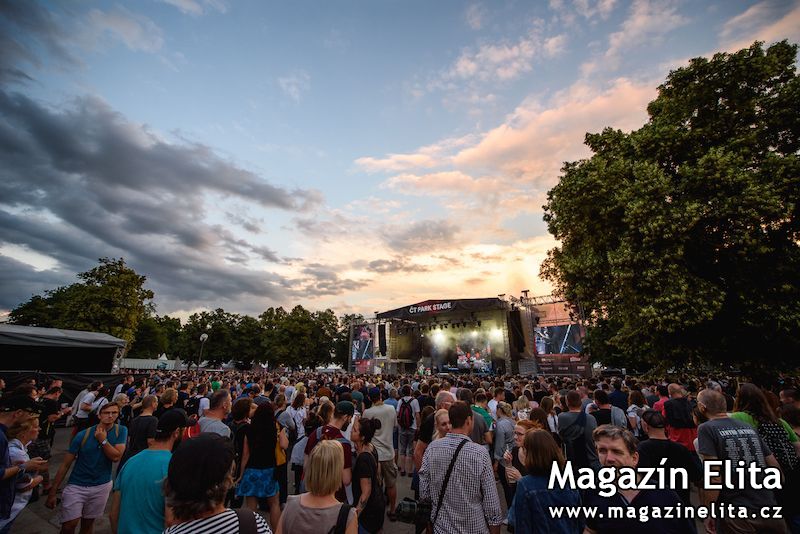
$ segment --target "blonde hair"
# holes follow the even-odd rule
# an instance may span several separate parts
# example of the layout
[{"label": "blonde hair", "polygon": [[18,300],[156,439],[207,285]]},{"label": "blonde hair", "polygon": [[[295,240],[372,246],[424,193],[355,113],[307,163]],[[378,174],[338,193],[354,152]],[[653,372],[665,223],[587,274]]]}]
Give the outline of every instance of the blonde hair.
[{"label": "blonde hair", "polygon": [[16,423],[9,428],[7,432],[9,439],[16,439],[25,434],[34,428],[39,426],[39,418],[36,416],[20,421]]},{"label": "blonde hair", "polygon": [[442,408],[442,409],[437,410],[434,415],[434,418],[435,436],[443,437],[445,436],[439,436],[439,432],[438,428],[439,420],[440,419],[442,415],[448,415],[449,417],[449,413],[447,409]]},{"label": "blonde hair", "polygon": [[336,440],[322,440],[312,450],[305,467],[306,472],[305,479],[306,486],[311,494],[318,496],[326,496],[334,494],[342,485],[342,472],[344,468],[344,451],[342,445]]},{"label": "blonde hair", "polygon": [[511,406],[507,403],[502,401],[498,402],[497,406],[498,418],[500,411],[506,417],[511,418],[513,413]]}]

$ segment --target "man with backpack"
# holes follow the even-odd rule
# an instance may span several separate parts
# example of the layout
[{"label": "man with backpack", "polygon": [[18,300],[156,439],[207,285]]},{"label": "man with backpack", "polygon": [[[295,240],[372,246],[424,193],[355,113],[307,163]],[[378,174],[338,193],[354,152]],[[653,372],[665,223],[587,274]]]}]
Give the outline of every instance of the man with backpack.
[{"label": "man with backpack", "polygon": [[107,403],[99,411],[100,423],[78,432],[72,441],[49,491],[46,506],[52,509],[56,507],[56,494],[70,467],[74,465],[67,484],[62,492],[61,521],[61,534],[72,534],[81,521],[81,532],[91,532],[96,518],[102,516],[112,487],[111,475],[113,463],[119,461],[124,454],[127,437],[127,428],[117,422],[120,412],[119,406],[115,403]]},{"label": "man with backpack", "polygon": [[597,470],[601,467],[594,444],[592,434],[597,425],[595,418],[586,414],[582,406],[581,394],[575,390],[569,390],[566,396],[567,406],[569,411],[560,413],[558,417],[558,433],[564,443],[566,451],[566,459],[571,461],[574,469],[581,467],[590,467]]},{"label": "man with backpack", "polygon": [[343,448],[344,458],[344,465],[342,475],[342,480],[343,486],[336,493],[337,499],[341,502],[346,502],[346,495],[344,487],[350,484],[352,480],[352,469],[353,459],[352,444],[346,439],[342,433],[351,423],[356,409],[351,401],[341,401],[336,404],[332,420],[329,424],[319,427],[308,438],[305,448],[304,465],[308,465],[308,457],[313,449],[320,441],[327,440],[334,440],[339,441]]},{"label": "man with backpack", "polygon": [[398,448],[400,476],[412,476],[414,468],[413,463],[413,444],[416,431],[420,423],[420,407],[418,402],[415,398],[411,396],[411,386],[407,384],[401,388],[402,397],[398,403],[397,408],[398,442]]}]

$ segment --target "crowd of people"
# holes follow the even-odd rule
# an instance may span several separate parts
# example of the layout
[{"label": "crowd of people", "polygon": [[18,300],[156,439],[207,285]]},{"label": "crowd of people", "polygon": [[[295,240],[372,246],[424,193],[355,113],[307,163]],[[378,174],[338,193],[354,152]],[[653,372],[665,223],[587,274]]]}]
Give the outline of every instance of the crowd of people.
[{"label": "crowd of people", "polygon": [[[107,513],[114,533],[379,533],[396,520],[414,523],[416,532],[457,533],[516,532],[600,533],[630,530],[657,533],[696,532],[699,524],[710,533],[800,532],[800,400],[796,383],[785,377],[765,387],[722,377],[672,377],[668,380],[638,380],[632,377],[593,378],[448,375],[358,376],[350,374],[213,372],[197,371],[128,374],[113,388],[94,381],[76,396],[72,407],[60,404],[63,390],[59,380],[20,383],[0,397],[0,457],[4,462],[0,493],[0,534],[10,532],[16,518],[28,502],[41,496],[48,508],[57,509],[62,533],[91,534],[96,520]],[[609,496],[595,489],[551,486],[551,472],[568,464],[575,468],[667,467],[685,469],[694,487],[623,488]],[[722,472],[722,490],[709,490],[702,484],[704,464],[718,459],[779,468],[783,482],[778,490],[727,484]],[[752,513],[730,517],[667,517],[615,516],[610,509],[713,507],[713,503],[738,506]],[[57,421],[65,418],[71,437],[60,465],[50,465]],[[581,514],[555,516],[552,510],[583,507]],[[414,491],[414,499],[398,499],[400,484]],[[782,511],[779,517],[759,515],[764,509]]]}]

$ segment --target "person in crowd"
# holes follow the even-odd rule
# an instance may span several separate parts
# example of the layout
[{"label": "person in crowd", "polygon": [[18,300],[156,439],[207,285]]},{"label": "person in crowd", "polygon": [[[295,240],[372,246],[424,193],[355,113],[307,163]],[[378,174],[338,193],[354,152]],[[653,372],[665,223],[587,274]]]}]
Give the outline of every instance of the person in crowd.
[{"label": "person in crowd", "polygon": [[225,507],[225,498],[234,481],[232,477],[234,454],[231,441],[214,432],[209,432],[192,439],[183,441],[172,454],[163,488],[167,510],[167,521],[170,525],[163,533],[168,534],[217,534],[245,532],[255,532],[259,534],[271,534],[271,530],[262,516],[250,510],[244,509],[234,511]]},{"label": "person in crowd", "polygon": [[[452,429],[445,438],[431,442],[425,450],[420,471],[420,494],[423,499],[429,499],[433,504],[431,512],[432,531],[436,534],[458,532],[464,534],[489,532],[493,534],[499,533],[503,518],[498,496],[490,457],[486,448],[470,441],[474,418],[472,408],[465,402],[461,401],[451,405],[448,411]],[[448,471],[451,476],[445,481]]]},{"label": "person in crowd", "polygon": [[55,509],[57,492],[67,473],[74,464],[67,483],[63,490],[60,516],[61,534],[73,534],[80,521],[82,534],[92,534],[95,520],[102,516],[112,488],[111,474],[114,463],[121,459],[125,451],[127,439],[127,428],[117,423],[120,410],[116,404],[108,403],[100,408],[98,424],[78,432],[72,440],[48,494],[46,507]]},{"label": "person in crowd", "polygon": [[121,393],[112,398],[112,402],[118,405],[120,409],[120,415],[118,419],[119,424],[121,424],[126,427],[129,427],[133,417],[133,407],[127,394]]},{"label": "person in crowd", "polygon": [[98,391],[103,386],[102,382],[97,381],[89,384],[86,390],[81,392],[77,398],[73,407],[72,414],[73,420],[75,424],[75,433],[76,433],[90,426],[89,417],[93,409],[93,405],[97,399],[98,395]]},{"label": "person in crowd", "polygon": [[547,428],[552,433],[557,434],[558,430],[558,414],[555,402],[553,398],[548,396],[549,397],[543,397],[540,403],[540,408],[545,412],[547,421]]},{"label": "person in crowd", "polygon": [[209,402],[208,408],[204,410],[198,421],[201,433],[215,433],[226,438],[231,438],[231,430],[224,422],[232,408],[231,396],[229,391],[221,389],[213,394]]},{"label": "person in crowd", "polygon": [[550,512],[551,507],[562,506],[578,506],[580,502],[579,491],[569,488],[551,490],[548,486],[551,470],[555,462],[562,468],[565,463],[562,451],[547,429],[533,429],[525,433],[521,450],[526,475],[517,481],[513,502],[509,508],[508,522],[516,534],[580,534],[583,530],[582,518],[553,518]]},{"label": "person in crowd", "polygon": [[514,428],[514,445],[511,450],[504,453],[503,460],[497,474],[503,473],[505,475],[500,477],[501,484],[503,488],[507,507],[511,507],[516,489],[516,484],[523,476],[527,475],[527,469],[524,464],[524,451],[522,450],[525,434],[529,431],[534,429],[541,428],[536,422],[529,420],[522,420],[517,422]]},{"label": "person in crowd", "polygon": [[316,534],[329,532],[336,527],[348,534],[358,534],[358,521],[355,509],[347,504],[343,504],[336,496],[343,484],[342,474],[346,471],[344,460],[350,453],[344,449],[341,443],[334,439],[324,439],[313,449],[305,460],[305,478],[304,482],[308,492],[289,497],[286,507],[281,515],[276,534]]},{"label": "person in crowd", "polygon": [[362,417],[354,423],[351,438],[356,450],[356,458],[353,470],[353,501],[358,515],[359,531],[371,534],[379,533],[383,526],[386,503],[381,476],[377,451],[372,442],[376,432],[382,425],[381,420]]},{"label": "person in crowd", "polygon": [[[761,469],[768,467],[779,467],[778,461],[752,426],[739,420],[730,418],[727,413],[725,397],[720,393],[709,389],[704,389],[698,394],[697,403],[699,410],[707,420],[697,428],[698,453],[704,461],[715,460],[730,460],[736,465],[741,460],[754,463]],[[778,505],[772,492],[754,488],[747,483],[745,487],[740,487],[732,481],[724,481],[719,477],[714,477],[711,482],[722,483],[723,489],[719,490],[706,489],[703,493],[705,506],[709,506],[714,502],[743,507],[752,513],[753,517],[706,518],[705,523],[707,531],[720,533],[735,532],[786,533],[785,523],[779,519],[763,519],[758,514],[762,507],[770,507]],[[763,474],[758,480],[763,480]]]},{"label": "person in crowd", "polygon": [[158,419],[168,410],[174,408],[178,400],[178,392],[172,388],[166,388],[159,398],[158,406],[153,415]]},{"label": "person in crowd", "polygon": [[630,392],[629,398],[630,404],[626,410],[626,415],[628,419],[628,424],[637,439],[646,439],[646,433],[643,431],[641,423],[641,415],[647,406],[645,398],[641,391],[635,390]]},{"label": "person in crowd", "polygon": [[344,458],[341,478],[343,486],[337,494],[337,498],[342,502],[346,502],[346,495],[344,487],[350,485],[352,480],[352,465],[353,461],[352,444],[344,437],[342,433],[351,423],[353,419],[355,411],[354,405],[349,401],[339,401],[336,405],[331,422],[317,429],[316,432],[309,437],[305,447],[305,451],[306,457],[303,463],[307,464],[308,456],[318,443],[325,440],[336,440],[342,445]]},{"label": "person in crowd", "polygon": [[[45,460],[50,460],[52,453],[52,443],[56,433],[55,423],[64,415],[70,412],[70,407],[60,408],[58,401],[63,391],[60,386],[50,386],[39,402],[41,406],[42,412],[39,418],[40,429],[37,436],[27,447],[27,453],[32,457],[39,457]],[[43,480],[41,487],[45,492],[49,490],[50,482],[49,471],[47,470],[41,472]]]},{"label": "person in crowd", "polygon": [[401,391],[402,397],[399,402],[397,408],[398,441],[399,471],[400,476],[412,476],[413,472],[413,450],[415,434],[421,423],[420,418],[420,407],[418,402],[411,394],[411,386],[407,384],[402,387]]},{"label": "person in crowd", "polygon": [[800,409],[800,394],[798,394],[798,390],[794,388],[783,388],[779,393],[779,400],[782,405],[792,405],[799,409]]},{"label": "person in crowd", "polygon": [[505,401],[505,389],[502,387],[496,387],[493,391],[493,395],[492,399],[488,401],[488,408],[491,415],[493,419],[496,419],[496,412],[497,404],[502,401]]},{"label": "person in crowd", "polygon": [[157,426],[153,440],[147,449],[141,451],[119,468],[117,476],[114,481],[109,517],[114,534],[160,534],[166,526],[165,519],[165,503],[161,485],[167,474],[173,448],[180,442],[183,431],[190,423],[184,409],[177,408],[164,413],[157,422]]},{"label": "person in crowd", "polygon": [[650,406],[657,411],[663,411],[663,406],[666,401],[669,400],[669,391],[667,385],[659,384],[656,389],[658,396],[657,400]]},{"label": "person in crowd", "polygon": [[665,417],[667,425],[667,434],[670,439],[683,445],[691,451],[695,452],[694,441],[697,437],[697,428],[692,417],[693,405],[685,395],[683,387],[676,383],[671,383],[668,387],[670,399],[664,402],[662,412]]},{"label": "person in crowd", "polygon": [[596,389],[593,396],[595,410],[590,409],[590,413],[595,419],[598,426],[605,424],[612,424],[621,428],[627,428],[627,420],[624,409],[611,405],[608,394],[604,389]]},{"label": "person in crowd", "polygon": [[[650,517],[643,523],[639,521],[638,513],[634,519],[629,514],[621,518],[608,512],[613,507],[619,507],[623,510],[630,508],[638,509],[645,508],[649,509],[670,507],[674,508],[681,505],[681,500],[672,489],[629,489],[618,488],[613,495],[607,497],[600,495],[601,490],[589,490],[584,494],[583,505],[588,507],[593,506],[597,507],[598,512],[596,516],[586,518],[585,534],[599,534],[623,532],[638,532],[644,529],[650,534],[685,533],[689,534],[697,532],[694,522],[688,518],[676,519],[674,514],[669,517]],[[626,467],[635,468],[639,460],[636,439],[630,431],[614,425],[603,425],[596,428],[593,433],[593,438],[602,467]]]},{"label": "person in crowd", "polygon": [[131,375],[127,375],[115,388],[113,394],[114,398],[121,393],[127,394],[128,389],[130,388],[134,381],[134,377]]},{"label": "person in crowd", "polygon": [[583,408],[580,393],[572,389],[566,396],[566,403],[568,410],[558,415],[558,433],[564,444],[567,458],[575,468],[590,467],[596,470],[600,468],[600,464],[594,444],[592,434],[597,426],[595,418],[587,415]]},{"label": "person in crowd", "polygon": [[158,419],[153,415],[158,405],[158,398],[154,395],[148,395],[142,401],[142,409],[140,415],[131,422],[128,433],[129,439],[118,469],[122,469],[127,460],[139,452],[146,449],[153,444],[156,433]]},{"label": "person in crowd", "polygon": [[[514,444],[514,432],[515,422],[511,405],[502,401],[497,404],[496,410],[497,422],[495,428],[495,433],[493,445],[493,462],[496,468],[506,451],[510,451]],[[504,473],[498,473],[498,476],[504,477]]]},{"label": "person in crowd", "polygon": [[333,418],[333,414],[335,409],[335,405],[329,400],[325,400],[321,399],[321,401],[317,411],[317,413],[322,420],[325,425],[329,424]]},{"label": "person in crowd", "polygon": [[435,433],[433,437],[434,440],[444,438],[450,431],[452,429],[449,418],[449,413],[447,409],[441,408],[434,413]]},{"label": "person in crowd", "polygon": [[305,435],[304,426],[304,422],[307,416],[307,409],[305,405],[306,395],[304,394],[298,394],[292,402],[290,406],[286,411],[291,419],[296,430],[296,440],[302,439]]},{"label": "person in crowd", "polygon": [[295,494],[299,494],[303,491],[302,484],[302,477],[305,459],[305,448],[310,434],[316,432],[317,428],[323,426],[322,420],[315,412],[310,411],[304,423],[305,436],[298,441],[292,449],[290,460],[291,467],[294,477],[294,484]]},{"label": "person in crowd", "polygon": [[512,406],[514,418],[517,420],[523,419],[527,419],[531,409],[534,407],[533,403],[523,394],[518,397],[514,402]]},{"label": "person in crowd", "polygon": [[734,406],[734,412],[729,417],[745,423],[754,428],[778,461],[784,476],[784,480],[781,490],[776,490],[776,497],[779,505],[783,507],[783,513],[789,526],[800,533],[800,440],[790,425],[784,420],[778,417],[761,389],[750,383],[744,383],[739,387]]},{"label": "person in crowd", "polygon": [[[380,421],[380,425],[374,425],[376,431],[371,442],[377,453],[381,477],[388,497],[389,510],[394,512],[397,500],[397,487],[398,469],[394,459],[393,433],[396,425],[397,415],[396,409],[384,403],[379,389],[373,389],[369,395],[372,405],[362,414],[362,419],[371,419]],[[420,425],[420,433],[424,425]]]},{"label": "person in crowd", "polygon": [[[665,430],[666,422],[661,412],[651,409],[647,409],[641,413],[641,425],[647,439],[639,442],[637,449],[639,456],[638,466],[652,468],[658,467],[673,468],[684,468],[689,476],[689,481],[699,485],[702,474],[702,468],[698,456],[692,453],[685,447],[668,439]],[[674,488],[683,503],[687,506],[691,505],[689,488]],[[666,463],[661,463],[662,459],[666,459]]]},{"label": "person in crowd", "polygon": [[[487,424],[483,417],[476,416],[473,423],[470,438],[475,443],[485,447],[489,451],[491,457],[492,445],[494,437],[492,432],[493,428]],[[461,388],[458,393],[459,399],[469,404],[475,413],[473,402],[474,397],[472,391],[467,388]],[[495,412],[492,416],[496,418],[496,407]]]},{"label": "person in crowd", "polygon": [[608,397],[611,405],[616,407],[624,411],[626,411],[629,405],[628,394],[622,390],[622,381],[619,379],[615,379],[612,383],[613,390],[608,394]]},{"label": "person in crowd", "polygon": [[95,400],[92,404],[92,408],[88,419],[89,425],[97,425],[100,421],[99,413],[101,409],[111,401],[108,398],[111,392],[110,388],[106,386],[102,386],[97,392]]},{"label": "person in crowd", "polygon": [[485,393],[479,391],[474,394],[474,403],[472,406],[472,410],[477,414],[483,417],[487,428],[491,429],[494,424],[494,420],[488,409],[488,400]]},{"label": "person in crowd", "polygon": [[246,429],[241,463],[242,467],[242,472],[237,483],[236,493],[238,497],[244,497],[246,506],[253,510],[258,510],[258,499],[266,499],[269,510],[270,520],[270,525],[276,529],[280,516],[279,491],[279,484],[276,476],[277,458],[277,447],[285,450],[288,446],[288,438],[284,429],[279,430],[279,426],[275,420],[272,404],[263,404],[256,409],[251,423]]},{"label": "person in crowd", "polygon": [[[40,424],[38,418],[33,417],[17,422],[8,429],[8,455],[12,464],[24,464],[31,460],[29,453],[26,448],[26,444],[36,439],[39,433]],[[44,480],[42,474],[46,469],[37,472],[34,470],[16,478],[14,499],[8,518],[0,520],[0,534],[7,534],[18,515],[31,499],[34,491]]]}]

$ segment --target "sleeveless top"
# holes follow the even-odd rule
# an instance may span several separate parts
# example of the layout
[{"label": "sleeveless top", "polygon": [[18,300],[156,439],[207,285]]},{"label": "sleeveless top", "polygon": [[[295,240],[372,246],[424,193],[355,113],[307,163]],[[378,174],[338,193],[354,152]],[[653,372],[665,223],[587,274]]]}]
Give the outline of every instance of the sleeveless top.
[{"label": "sleeveless top", "polygon": [[[336,525],[341,504],[337,504],[333,506],[325,508],[310,508],[302,505],[300,501],[300,495],[290,495],[282,513],[283,523],[283,531],[295,534],[325,534]],[[348,525],[356,516],[355,508],[351,508],[348,518]]]}]

